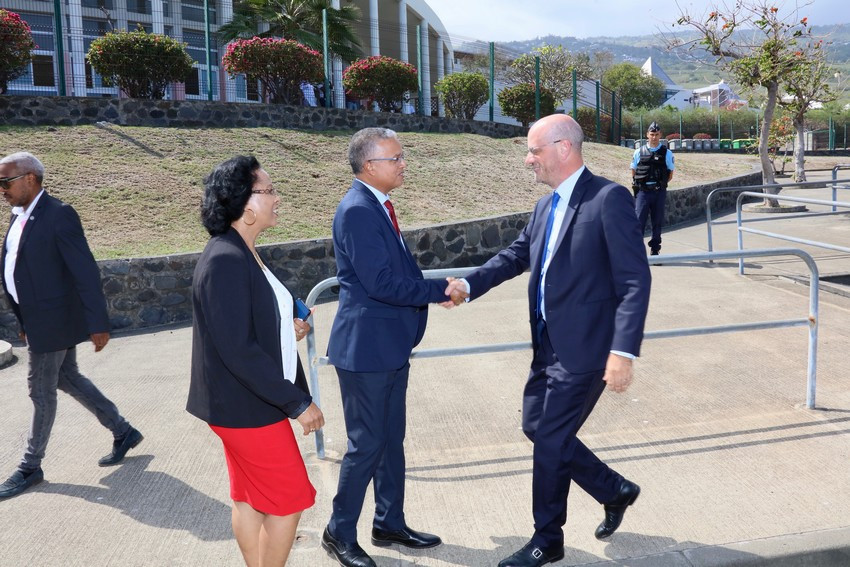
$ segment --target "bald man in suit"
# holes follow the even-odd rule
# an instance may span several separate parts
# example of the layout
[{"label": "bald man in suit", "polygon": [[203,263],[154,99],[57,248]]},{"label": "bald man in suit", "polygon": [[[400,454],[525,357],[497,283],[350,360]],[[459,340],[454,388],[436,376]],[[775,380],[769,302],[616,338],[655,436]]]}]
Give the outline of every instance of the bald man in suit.
[{"label": "bald man in suit", "polygon": [[530,269],[528,295],[534,355],[523,398],[523,431],[534,444],[532,482],[534,534],[525,546],[498,564],[502,567],[536,567],[562,559],[568,490],[573,481],[604,506],[605,515],[595,534],[598,539],[606,539],[619,527],[627,507],[635,502],[641,489],[604,464],[576,436],[606,386],[616,392],[624,392],[632,380],[632,362],[639,352],[649,300],[651,278],[632,197],[627,188],[591,173],[582,160],[582,128],[568,115],[551,115],[536,122],[529,131],[526,165],[534,170],[536,181],[548,185],[554,191],[540,199],[517,240],[463,280],[449,283],[453,302],[480,297],[495,286]]}]

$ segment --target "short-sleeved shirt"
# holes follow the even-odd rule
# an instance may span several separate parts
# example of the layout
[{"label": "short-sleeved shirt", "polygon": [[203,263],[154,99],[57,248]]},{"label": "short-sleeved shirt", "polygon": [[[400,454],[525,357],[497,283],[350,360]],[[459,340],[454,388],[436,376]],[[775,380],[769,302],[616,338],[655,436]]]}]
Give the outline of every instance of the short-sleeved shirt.
[{"label": "short-sleeved shirt", "polygon": [[[666,154],[666,168],[671,172],[675,170],[673,151],[668,148]],[[636,170],[640,160],[641,147],[634,152],[631,168],[632,170]],[[647,143],[646,146],[650,152],[656,152],[663,144],[659,144],[656,148],[649,147]],[[649,182],[647,184],[653,184],[656,182]]]}]

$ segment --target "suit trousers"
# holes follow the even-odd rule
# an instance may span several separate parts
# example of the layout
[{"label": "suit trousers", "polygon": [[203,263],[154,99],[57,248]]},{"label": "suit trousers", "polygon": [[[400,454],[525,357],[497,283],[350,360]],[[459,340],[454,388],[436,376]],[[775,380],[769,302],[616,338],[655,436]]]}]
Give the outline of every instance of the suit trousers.
[{"label": "suit trousers", "polygon": [[665,216],[665,208],[667,189],[651,191],[642,190],[637,193],[636,200],[636,213],[638,217],[642,233],[646,230],[647,220],[650,220],[652,225],[652,235],[648,245],[651,250],[656,252],[660,250],[662,241],[661,236],[661,232]]},{"label": "suit trousers", "polygon": [[375,515],[372,526],[384,530],[397,530],[406,526],[403,512],[404,496],[405,462],[403,444],[406,426],[406,396],[409,374],[409,362],[397,371],[360,373],[337,369],[349,446],[341,464],[338,489],[333,501],[332,514],[328,527],[334,537],[348,544],[357,540],[356,529],[368,485],[372,480],[375,499]]},{"label": "suit trousers", "polygon": [[523,431],[534,444],[533,453],[532,503],[535,528],[532,543],[545,550],[562,547],[564,541],[563,528],[567,514],[567,498],[572,480],[601,504],[611,502],[616,496],[624,478],[611,469],[577,438],[577,433],[589,415],[605,388],[604,369],[588,373],[572,374],[563,367],[553,349],[547,329],[544,323],[540,328],[538,347],[534,354],[523,400]]},{"label": "suit trousers", "polygon": [[76,360],[76,347],[68,349],[43,353],[35,353],[29,350],[29,364],[28,387],[34,409],[27,449],[19,468],[25,471],[31,471],[39,468],[43,459],[55,419],[57,407],[57,389],[64,391],[75,399],[96,416],[99,422],[113,433],[114,438],[121,438],[130,431],[130,425],[119,413],[115,405],[101,393],[99,389],[86,377],[79,372]]}]

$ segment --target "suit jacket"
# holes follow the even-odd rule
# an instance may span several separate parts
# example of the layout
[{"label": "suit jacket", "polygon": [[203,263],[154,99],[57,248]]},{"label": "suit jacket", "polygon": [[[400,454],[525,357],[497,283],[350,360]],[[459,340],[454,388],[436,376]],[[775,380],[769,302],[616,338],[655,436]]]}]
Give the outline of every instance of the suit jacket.
[{"label": "suit jacket", "polygon": [[423,337],[427,320],[427,303],[446,301],[447,281],[425,280],[411,253],[402,245],[388,216],[372,192],[356,179],[339,204],[333,223],[333,240],[340,288],[338,309],[331,332],[328,349],[329,360],[335,367],[354,372],[377,372],[398,370],[407,363],[412,350]]},{"label": "suit jacket", "polygon": [[227,427],[260,427],[300,415],[312,402],[299,359],[295,385],[284,378],[280,339],[280,314],[272,288],[241,236],[232,228],[225,234],[212,237],[200,257],[193,275],[193,332],[191,378],[187,407],[187,411],[212,425]]},{"label": "suit jacket", "polygon": [[[36,354],[67,349],[89,339],[91,334],[110,331],[110,325],[98,267],[88,246],[78,214],[72,207],[51,196],[44,191],[26,223],[21,236],[14,274],[18,303],[9,295],[3,269],[3,289],[27,339],[30,350]],[[5,237],[0,268],[5,268],[6,250]]]},{"label": "suit jacket", "polygon": [[[634,211],[634,201],[628,189],[585,170],[579,177],[570,199],[547,272],[545,283],[545,297],[547,330],[558,358],[569,372],[580,373],[604,369],[610,349],[639,355],[650,294],[651,278],[639,224]],[[516,241],[467,277],[473,299],[482,295],[490,289],[530,267],[528,298],[533,341],[536,349],[536,308],[545,228],[553,194],[549,194],[539,200],[526,226]]]}]

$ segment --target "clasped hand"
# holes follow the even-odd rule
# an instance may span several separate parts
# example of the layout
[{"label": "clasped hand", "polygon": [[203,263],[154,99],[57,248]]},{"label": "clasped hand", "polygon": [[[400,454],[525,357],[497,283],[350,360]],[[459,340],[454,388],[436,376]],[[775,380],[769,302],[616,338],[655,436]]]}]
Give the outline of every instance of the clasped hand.
[{"label": "clasped hand", "polygon": [[449,277],[445,279],[449,282],[444,294],[449,297],[449,300],[438,304],[448,309],[465,302],[469,295],[466,290],[466,286],[463,281],[453,277]]}]

